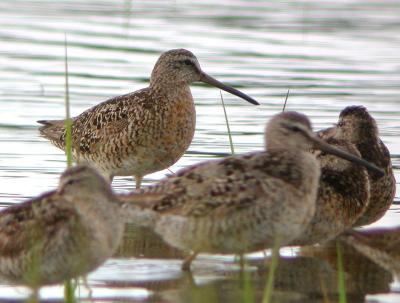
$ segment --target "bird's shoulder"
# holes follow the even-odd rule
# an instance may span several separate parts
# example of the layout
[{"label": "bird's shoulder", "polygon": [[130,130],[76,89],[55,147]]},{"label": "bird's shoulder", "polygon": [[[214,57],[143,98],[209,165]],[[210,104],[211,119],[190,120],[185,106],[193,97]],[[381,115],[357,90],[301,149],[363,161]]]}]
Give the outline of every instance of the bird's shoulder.
[{"label": "bird's shoulder", "polygon": [[66,224],[73,225],[77,222],[79,216],[75,209],[60,195],[57,192],[53,191],[44,194],[38,197],[17,205],[12,206],[0,212],[0,256],[18,256],[19,254],[28,252],[32,247],[37,246],[49,239],[56,233],[58,229],[65,227]]},{"label": "bird's shoulder", "polygon": [[77,131],[82,130],[81,125],[85,129],[95,131],[109,126],[119,121],[128,119],[135,115],[144,107],[148,104],[151,104],[151,94],[149,88],[146,88],[130,93],[114,97],[90,108],[74,118],[74,126]]},{"label": "bird's shoulder", "polygon": [[96,151],[98,147],[117,136],[128,136],[132,138],[139,136],[138,130],[148,111],[154,110],[154,99],[156,99],[148,88],[144,88],[135,92],[115,97],[101,103],[87,110],[78,116],[74,118],[73,129],[72,128],[74,146],[77,146],[81,152],[87,152],[91,153]]}]

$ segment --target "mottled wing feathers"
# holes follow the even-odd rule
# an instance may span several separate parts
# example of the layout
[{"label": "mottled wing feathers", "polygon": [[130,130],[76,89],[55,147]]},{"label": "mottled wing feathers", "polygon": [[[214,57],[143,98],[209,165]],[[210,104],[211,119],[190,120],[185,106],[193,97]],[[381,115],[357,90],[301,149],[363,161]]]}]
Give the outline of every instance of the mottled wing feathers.
[{"label": "mottled wing feathers", "polygon": [[[236,212],[241,209],[245,209],[259,202],[259,197],[263,196],[267,202],[262,202],[273,204],[282,197],[277,191],[283,186],[297,186],[303,176],[290,168],[293,163],[285,163],[285,168],[282,169],[281,155],[258,152],[236,157],[231,157],[220,160],[208,162],[180,171],[175,175],[147,188],[143,189],[141,193],[158,193],[157,199],[143,203],[143,207],[151,209],[161,214],[165,213],[189,216],[206,216],[212,212],[215,216],[224,215],[230,212]],[[284,170],[291,172],[282,174]]]},{"label": "mottled wing feathers", "polygon": [[151,208],[153,204],[157,201],[163,199],[164,195],[160,193],[142,193],[132,192],[134,193],[126,194],[122,194],[118,196],[118,199],[120,203],[125,204],[130,204],[130,203],[134,204],[139,207],[144,208]]},{"label": "mottled wing feathers", "polygon": [[[115,136],[122,136],[127,133],[128,127],[132,127],[131,136],[135,133],[135,122],[140,123],[142,108],[146,108],[146,102],[150,102],[148,87],[128,94],[115,97],[99,104],[85,111],[78,116],[74,118],[72,130],[73,142],[73,148],[79,152],[92,153],[96,152],[101,145],[108,142],[106,141]],[[49,121],[43,120],[38,122],[46,125],[40,128],[41,134],[52,141],[60,148],[65,148],[65,129],[63,120],[57,120]],[[135,141],[134,135],[130,140]],[[131,102],[136,103],[133,107]]]},{"label": "mottled wing feathers", "polygon": [[[21,205],[12,206],[0,212],[0,257],[16,257],[27,252],[33,252],[32,248],[36,246],[41,247],[40,243],[45,239],[52,238],[52,234],[58,230],[60,225],[69,225],[64,223],[68,221],[69,224],[73,224],[77,215],[72,208],[68,208],[68,204],[55,192],[50,192]],[[57,202],[57,206],[53,205]]]}]

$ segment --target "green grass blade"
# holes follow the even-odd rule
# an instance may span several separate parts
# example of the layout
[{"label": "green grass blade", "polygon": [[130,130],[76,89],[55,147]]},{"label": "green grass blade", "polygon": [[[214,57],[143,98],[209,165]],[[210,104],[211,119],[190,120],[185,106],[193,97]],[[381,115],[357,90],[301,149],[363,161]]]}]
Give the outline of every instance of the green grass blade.
[{"label": "green grass blade", "polygon": [[69,82],[68,77],[69,79],[68,68],[68,60],[67,41],[67,37],[65,33],[64,49],[65,47],[65,103],[66,117],[65,121],[66,133],[66,150],[67,162],[67,166],[70,167],[72,166],[72,121],[70,117],[70,110],[69,89]]},{"label": "green grass blade", "polygon": [[[72,121],[70,117],[70,113],[69,90],[69,85],[68,62],[67,39],[67,35],[65,34],[64,46],[65,56],[65,103],[66,117],[65,121],[66,133],[66,148],[67,166],[70,167],[72,166]],[[72,283],[72,279],[64,282],[64,296],[65,302],[72,303],[76,302],[75,293],[76,283]]]},{"label": "green grass blade", "polygon": [[289,94],[290,90],[291,89],[288,89],[285,100],[284,105],[282,111],[283,113],[285,110],[286,106]]},{"label": "green grass blade", "polygon": [[231,154],[234,155],[234,149],[230,127],[228,119],[224,102],[222,94],[222,93],[220,90],[221,101],[224,113],[226,123],[227,127],[228,135],[230,144]]},{"label": "green grass blade", "polygon": [[253,303],[255,302],[254,293],[254,289],[252,283],[251,276],[250,272],[246,270],[246,261],[244,261],[245,265],[243,271],[243,303]]},{"label": "green grass blade", "polygon": [[74,303],[76,302],[75,293],[76,285],[73,285],[75,284],[71,282],[74,280],[68,280],[64,282],[64,301],[67,303]]},{"label": "green grass blade", "polygon": [[273,291],[275,270],[278,264],[279,256],[280,240],[277,236],[277,238],[275,238],[275,242],[272,251],[271,263],[270,265],[267,279],[266,284],[264,291],[262,303],[270,303],[271,301]]},{"label": "green grass blade", "polygon": [[341,248],[339,241],[337,241],[336,244],[337,255],[338,275],[338,285],[339,299],[339,303],[346,303],[347,301],[346,295],[345,278],[344,271],[343,258]]}]

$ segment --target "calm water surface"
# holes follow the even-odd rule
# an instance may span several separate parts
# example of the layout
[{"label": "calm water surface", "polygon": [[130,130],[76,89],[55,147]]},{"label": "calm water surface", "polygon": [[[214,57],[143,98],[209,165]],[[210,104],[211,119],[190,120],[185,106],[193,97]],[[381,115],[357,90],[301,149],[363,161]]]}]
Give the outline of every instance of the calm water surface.
[{"label": "calm water surface", "polygon": [[[263,131],[266,121],[281,110],[286,93],[291,88],[287,109],[301,111],[310,116],[315,128],[326,127],[335,122],[341,109],[352,104],[364,104],[377,120],[383,140],[390,150],[397,180],[400,174],[400,2],[387,0],[293,1],[270,1],[210,0],[194,2],[189,0],[139,1],[15,0],[0,2],[0,202],[2,206],[17,203],[56,187],[59,175],[66,166],[64,154],[38,135],[36,120],[64,118],[64,32],[68,39],[71,109],[73,116],[110,97],[145,87],[154,64],[161,52],[174,48],[187,48],[196,54],[204,70],[219,79],[239,88],[261,102],[261,106],[256,107],[224,92],[236,153],[263,149]],[[88,276],[93,298],[99,301],[202,302],[206,295],[208,301],[241,301],[245,282],[251,280],[254,298],[259,300],[265,285],[266,266],[261,254],[252,255],[246,278],[240,275],[232,257],[201,256],[191,277],[181,274],[180,260],[175,253],[167,261],[160,258],[134,258],[141,253],[125,251]],[[281,260],[276,281],[275,302],[324,302],[337,299],[335,262],[329,257],[317,259],[306,256],[294,259],[292,248],[282,252],[288,258]],[[194,163],[228,154],[230,150],[218,89],[195,84],[192,88],[197,110],[197,129],[192,145],[182,159],[172,167],[172,172]],[[400,284],[390,275],[372,263],[362,268],[370,274],[355,269],[347,278],[348,292],[354,302],[399,302]],[[26,289],[0,283],[0,301],[20,300],[26,296]],[[398,185],[395,203],[385,217],[373,226],[398,226],[400,189]],[[115,178],[113,185],[117,192],[132,190],[134,184],[131,178]],[[42,297],[56,300],[62,298],[62,288],[49,286],[41,291]],[[163,171],[145,177],[144,186],[163,177],[169,171]],[[82,285],[79,289],[80,297],[88,297],[89,291]]]}]

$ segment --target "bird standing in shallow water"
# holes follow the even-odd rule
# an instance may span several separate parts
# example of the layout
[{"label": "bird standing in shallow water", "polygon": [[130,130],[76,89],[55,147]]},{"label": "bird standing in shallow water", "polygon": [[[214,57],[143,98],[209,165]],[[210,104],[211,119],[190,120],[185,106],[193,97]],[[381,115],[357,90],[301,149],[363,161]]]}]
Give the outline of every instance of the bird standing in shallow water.
[{"label": "bird standing in shallow water", "polygon": [[[219,88],[242,98],[253,104],[258,105],[257,101],[237,90],[222,83],[211,77],[202,71],[196,57],[190,51],[183,49],[173,49],[162,54],[155,65],[151,75],[149,87],[124,95],[115,97],[99,104],[87,110],[73,119],[72,130],[72,149],[74,157],[78,162],[87,162],[94,166],[112,180],[114,176],[122,176],[133,175],[136,181],[136,188],[140,188],[142,177],[147,174],[167,168],[172,165],[182,156],[189,146],[193,138],[195,127],[195,109],[189,85],[194,82],[200,81]],[[40,134],[65,151],[65,142],[66,132],[64,120],[41,120]]]},{"label": "bird standing in shallow water", "polygon": [[119,197],[125,203],[126,215],[132,223],[153,228],[172,246],[192,253],[184,262],[182,268],[188,270],[192,261],[198,252],[243,254],[247,252],[273,247],[277,240],[281,246],[287,244],[302,232],[313,216],[320,172],[319,161],[308,151],[313,147],[368,166],[372,169],[377,169],[365,161],[328,145],[313,134],[310,122],[306,116],[295,112],[285,112],[271,119],[266,129],[266,152],[255,152],[239,156],[233,156],[220,160],[204,162],[187,168],[168,178],[139,192]]},{"label": "bird standing in shallow water", "polygon": [[[295,239],[291,244],[294,245],[309,245],[326,242],[330,240],[347,229],[351,228],[358,218],[360,218],[368,206],[370,189],[367,169],[355,164],[332,155],[321,152],[317,150],[315,153],[321,165],[321,174],[318,189],[315,214],[310,222],[300,236]],[[347,141],[329,138],[326,142],[351,154],[361,157],[360,153],[354,145]]]},{"label": "bird standing in shallow water", "polygon": [[396,185],[389,151],[379,137],[379,131],[375,119],[370,115],[365,107],[361,106],[349,106],[342,110],[339,116],[339,120],[336,126],[319,132],[319,136],[326,139],[332,137],[336,139],[343,140],[355,145],[360,153],[362,158],[374,164],[386,172],[383,177],[369,170],[370,196],[368,206],[363,214],[354,224],[354,226],[360,226],[370,224],[380,219],[390,207],[393,201],[395,195]]},{"label": "bird standing in shallow water", "polygon": [[114,253],[122,237],[124,226],[120,219],[121,215],[120,203],[116,201],[108,182],[93,169],[85,166],[77,166],[67,170],[63,173],[57,190],[46,193],[23,203],[8,208],[0,212],[0,275],[13,283],[25,285],[33,289],[35,297],[39,288],[44,285],[61,283],[66,280],[86,274],[99,266]]}]

